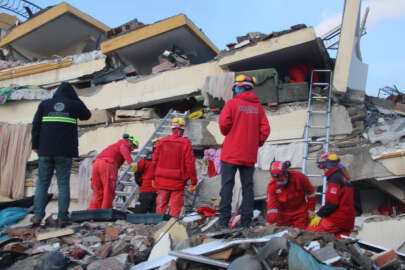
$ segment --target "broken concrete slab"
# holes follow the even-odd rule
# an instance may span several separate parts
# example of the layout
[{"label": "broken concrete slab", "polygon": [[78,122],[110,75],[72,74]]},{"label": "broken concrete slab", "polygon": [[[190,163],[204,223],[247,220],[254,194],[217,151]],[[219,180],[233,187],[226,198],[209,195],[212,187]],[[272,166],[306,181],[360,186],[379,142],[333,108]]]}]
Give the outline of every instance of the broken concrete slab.
[{"label": "broken concrete slab", "polygon": [[112,257],[101,260],[97,260],[88,265],[86,269],[89,270],[124,270],[125,268],[125,264],[124,264],[117,259]]},{"label": "broken concrete slab", "polygon": [[232,51],[224,55],[218,62],[219,66],[226,67],[233,71],[239,71],[255,69],[272,67],[277,69],[280,73],[281,71],[286,72],[288,67],[296,63],[297,59],[301,59],[304,61],[313,62],[315,66],[320,68],[329,65],[326,63],[327,53],[322,42],[318,42],[314,29],[309,27],[265,40],[251,46],[247,46],[238,50]]},{"label": "broken concrete slab", "polygon": [[341,27],[339,44],[334,71],[333,82],[334,91],[345,93],[349,87],[349,89],[365,91],[368,71],[368,65],[363,63],[360,50],[360,41],[362,34],[360,30],[360,20],[361,0],[356,0],[354,1],[346,1]]},{"label": "broken concrete slab", "polygon": [[152,249],[150,254],[147,261],[152,260],[168,255],[169,252],[172,248],[172,242],[171,237],[169,233],[165,233],[158,239],[159,241],[155,243],[154,247]]},{"label": "broken concrete slab", "polygon": [[183,225],[179,223],[177,219],[173,218],[171,218],[162,228],[155,232],[153,236],[156,242],[160,237],[161,239],[163,233],[164,234],[169,234],[173,245],[174,246],[181,242],[182,241],[188,239],[189,237],[187,233],[186,229]]},{"label": "broken concrete slab", "polygon": [[[79,52],[88,44],[92,42],[94,45],[99,35],[104,36],[109,27],[80,11],[66,3],[61,3],[41,13],[22,24],[14,28],[0,43],[0,47],[4,48],[9,47],[14,48],[27,57],[32,58],[50,57],[54,54],[64,56],[75,54]],[[73,32],[65,27],[67,25],[75,29]],[[56,37],[51,41],[48,39],[49,35]]]},{"label": "broken concrete slab", "polygon": [[86,120],[78,120],[78,125],[81,126],[93,125],[100,124],[107,124],[112,122],[112,115],[106,110],[92,110],[90,119]]},{"label": "broken concrete slab", "polygon": [[[399,248],[405,238],[405,232],[403,229],[405,225],[405,218],[392,218],[387,220],[365,222],[361,228],[358,233],[357,238],[368,242],[372,244],[377,245],[389,249],[395,249]],[[378,232],[378,234],[375,233]]]},{"label": "broken concrete slab", "polygon": [[205,62],[215,57],[219,51],[211,41],[206,37],[204,33],[191,22],[183,13],[164,20],[159,21],[155,23],[124,34],[101,43],[101,49],[104,54],[109,54],[114,53],[118,54],[121,58],[134,65],[137,71],[142,74],[150,74],[153,66],[159,64],[158,57],[164,50],[169,49],[175,46],[185,51],[192,51],[196,54],[191,59],[191,64],[197,64]]}]

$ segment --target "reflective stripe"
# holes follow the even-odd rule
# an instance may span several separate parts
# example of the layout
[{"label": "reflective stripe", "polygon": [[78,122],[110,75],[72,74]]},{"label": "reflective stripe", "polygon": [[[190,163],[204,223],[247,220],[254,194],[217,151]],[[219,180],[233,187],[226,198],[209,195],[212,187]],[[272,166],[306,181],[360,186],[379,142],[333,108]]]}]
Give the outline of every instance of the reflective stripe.
[{"label": "reflective stripe", "polygon": [[267,211],[267,214],[274,213],[278,213],[278,209],[271,209]]},{"label": "reflective stripe", "polygon": [[42,117],[42,122],[61,122],[66,123],[77,124],[77,120],[74,118],[69,117],[53,116],[46,116]]},{"label": "reflective stripe", "polygon": [[308,196],[309,198],[316,197],[316,193],[314,193]]}]

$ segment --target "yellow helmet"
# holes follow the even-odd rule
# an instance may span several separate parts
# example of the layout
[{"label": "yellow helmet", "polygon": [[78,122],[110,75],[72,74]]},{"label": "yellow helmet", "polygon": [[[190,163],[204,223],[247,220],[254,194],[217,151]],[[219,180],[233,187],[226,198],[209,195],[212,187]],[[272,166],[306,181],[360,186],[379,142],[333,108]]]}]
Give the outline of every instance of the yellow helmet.
[{"label": "yellow helmet", "polygon": [[184,119],[176,117],[174,119],[173,117],[172,124],[172,128],[177,128],[184,129],[185,122]]},{"label": "yellow helmet", "polygon": [[335,153],[329,153],[328,158],[328,160],[333,161],[339,161],[339,158],[337,154]]},{"label": "yellow helmet", "polygon": [[236,86],[243,87],[248,87],[251,89],[253,89],[256,82],[257,81],[255,77],[250,78],[249,76],[241,74],[242,75],[238,75],[235,79],[234,85],[233,86],[233,90]]}]

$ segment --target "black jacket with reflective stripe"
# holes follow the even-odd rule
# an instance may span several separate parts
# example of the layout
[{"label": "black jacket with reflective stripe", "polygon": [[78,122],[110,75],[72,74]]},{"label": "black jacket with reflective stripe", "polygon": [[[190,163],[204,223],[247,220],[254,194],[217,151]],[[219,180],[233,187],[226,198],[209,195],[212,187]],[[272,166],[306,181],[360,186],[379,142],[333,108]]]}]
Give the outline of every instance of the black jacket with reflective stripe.
[{"label": "black jacket with reflective stripe", "polygon": [[58,88],[53,97],[53,98],[42,101],[39,105],[33,120],[32,135],[32,148],[38,150],[38,156],[59,156],[74,157],[78,156],[78,144],[77,119],[86,120],[90,118],[91,114],[89,110],[79,98],[72,86],[68,82],[63,82]]}]

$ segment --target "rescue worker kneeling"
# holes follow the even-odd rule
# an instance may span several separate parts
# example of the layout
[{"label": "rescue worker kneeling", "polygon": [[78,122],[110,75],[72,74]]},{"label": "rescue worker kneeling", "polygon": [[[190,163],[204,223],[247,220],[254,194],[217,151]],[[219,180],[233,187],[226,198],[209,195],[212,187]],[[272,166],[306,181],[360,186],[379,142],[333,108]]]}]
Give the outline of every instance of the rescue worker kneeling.
[{"label": "rescue worker kneeling", "polygon": [[290,166],[290,162],[273,161],[270,166],[270,170],[272,178],[267,187],[267,224],[275,224],[279,226],[291,226],[302,229],[306,228],[309,222],[310,216],[313,216],[316,203],[316,199],[313,186],[305,175],[298,171],[288,170]]},{"label": "rescue worker kneeling", "polygon": [[93,192],[89,207],[89,210],[96,209],[101,209],[112,208],[112,204],[115,197],[116,182],[118,177],[118,171],[120,167],[125,161],[131,165],[133,171],[136,171],[136,164],[132,164],[133,160],[130,153],[134,149],[138,148],[138,142],[136,138],[127,134],[124,134],[122,139],[115,143],[109,146],[100,153],[93,162],[92,169],[92,176],[91,187]]},{"label": "rescue worker kneeling", "polygon": [[152,141],[152,150],[148,152],[146,156],[140,159],[137,165],[135,176],[135,180],[139,187],[139,197],[135,205],[135,208],[127,208],[135,213],[155,213],[156,209],[156,202],[157,192],[154,185],[154,170],[152,162],[152,159],[154,151],[160,138],[154,138]]},{"label": "rescue worker kneeling", "polygon": [[194,156],[191,143],[188,138],[183,137],[185,123],[183,119],[174,118],[172,122],[172,134],[161,139],[158,144],[152,158],[154,169],[155,167],[155,183],[158,194],[156,202],[156,213],[166,213],[170,201],[170,215],[174,217],[179,217],[184,203],[184,189],[187,184],[188,179],[192,180],[189,188],[190,192],[194,192],[196,188],[197,180]]},{"label": "rescue worker kneeling", "polygon": [[339,163],[339,157],[334,153],[326,153],[319,158],[318,163],[319,168],[324,169],[327,180],[327,188],[325,200],[325,205],[319,209],[316,216],[311,220],[310,224],[307,228],[308,231],[327,232],[335,235],[336,238],[341,239],[341,235],[349,235],[354,226],[355,213],[354,202],[353,188],[349,180],[345,177],[345,173],[342,171],[342,167]]}]

